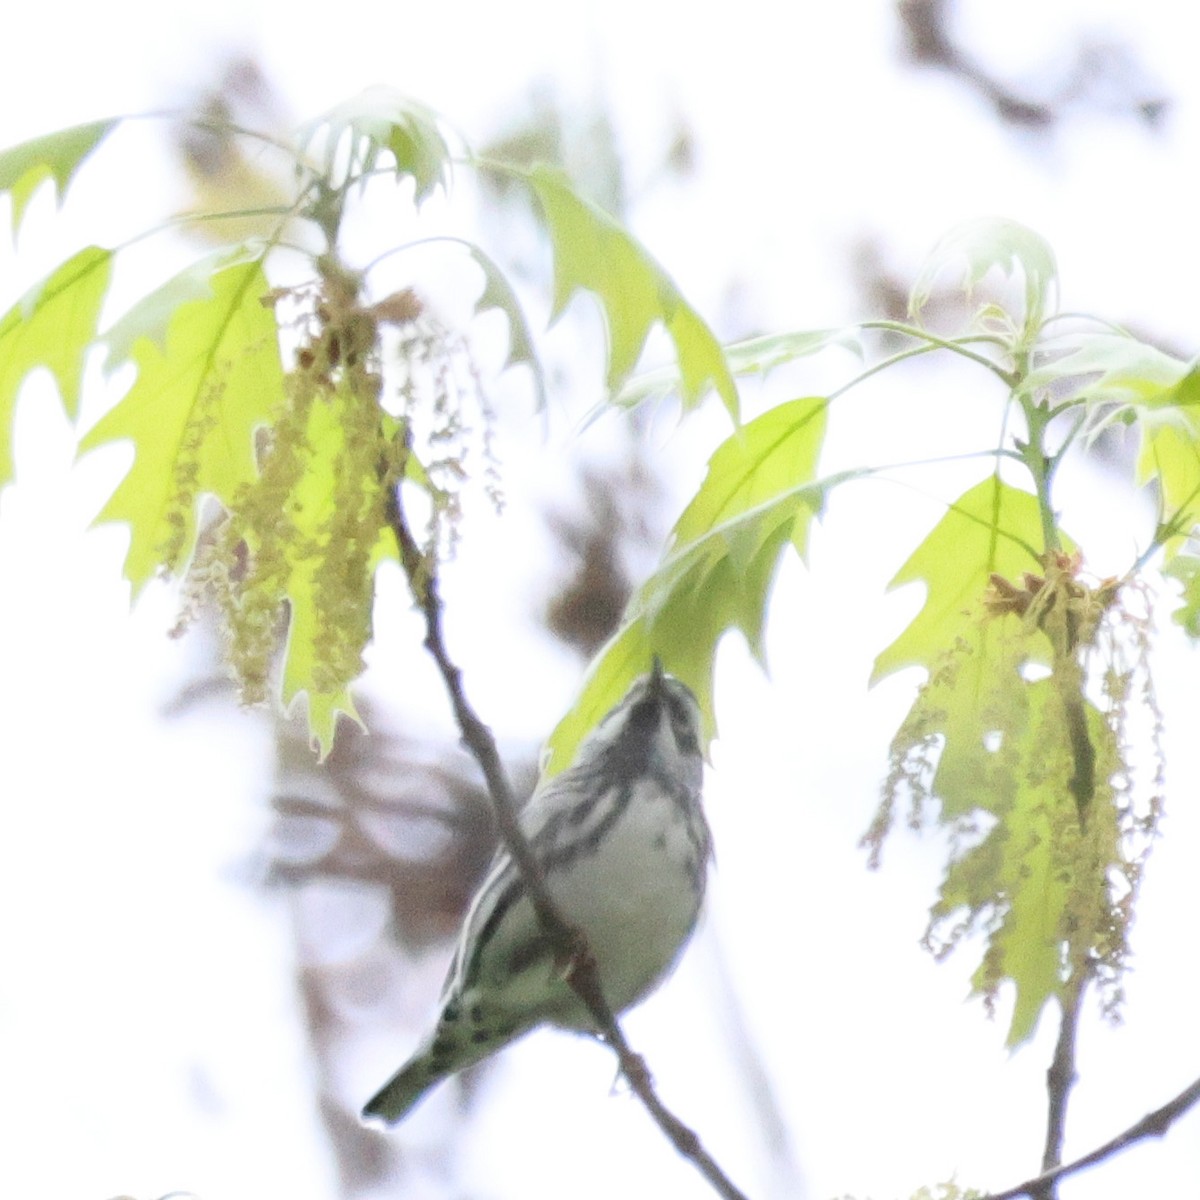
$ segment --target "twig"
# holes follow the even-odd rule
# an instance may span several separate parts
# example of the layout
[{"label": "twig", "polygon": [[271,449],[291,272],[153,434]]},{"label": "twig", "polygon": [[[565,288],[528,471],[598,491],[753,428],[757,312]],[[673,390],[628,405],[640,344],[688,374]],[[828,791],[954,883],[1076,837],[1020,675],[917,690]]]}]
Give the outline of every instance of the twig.
[{"label": "twig", "polygon": [[1174,1123],[1200,1101],[1200,1079],[1199,1077],[1173,1099],[1145,1116],[1128,1128],[1092,1151],[1067,1164],[1058,1166],[1032,1179],[1003,1191],[988,1194],[983,1200],[1014,1200],[1022,1196],[1037,1196],[1042,1189],[1114,1155],[1137,1142],[1151,1136],[1163,1136]]},{"label": "twig", "polygon": [[389,520],[397,539],[402,567],[424,617],[426,629],[424,644],[441,673],[464,743],[481,767],[503,841],[519,868],[538,919],[555,948],[557,958],[568,966],[566,980],[594,1018],[601,1034],[617,1055],[621,1074],[679,1154],[691,1161],[723,1200],[748,1200],[707,1152],[696,1133],[676,1117],[658,1097],[644,1060],[631,1049],[602,991],[594,959],[581,932],[563,918],[548,891],[544,873],[518,823],[515,800],[505,774],[494,737],[466,699],[460,670],[449,656],[443,636],[442,606],[431,564],[410,531],[400,501],[397,487],[391,493]]},{"label": "twig", "polygon": [[[1083,1000],[1091,974],[1090,967],[1085,963],[1074,967],[1061,1002],[1062,1014],[1058,1038],[1051,1064],[1047,1071],[1047,1090],[1049,1098],[1046,1139],[1041,1167],[1043,1174],[1052,1171],[1061,1164],[1069,1097],[1077,1078],[1075,1059],[1077,1032]],[[1037,1200],[1054,1200],[1056,1193],[1055,1181],[1050,1180],[1035,1193]]]}]

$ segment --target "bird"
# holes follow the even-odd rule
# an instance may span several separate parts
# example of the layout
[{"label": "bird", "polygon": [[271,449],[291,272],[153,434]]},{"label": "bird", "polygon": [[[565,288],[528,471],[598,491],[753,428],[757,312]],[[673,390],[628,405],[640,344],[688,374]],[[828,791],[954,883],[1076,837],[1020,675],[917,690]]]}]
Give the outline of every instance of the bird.
[{"label": "bird", "polygon": [[[712,836],[701,806],[703,767],[700,708],[694,693],[655,659],[651,671],[639,677],[582,743],[570,768],[541,782],[517,819],[561,916],[585,938],[608,1009],[618,1014],[642,1000],[668,976],[695,928],[703,902],[712,851]],[[526,882],[508,849],[501,845],[468,909],[442,993],[436,1025],[409,1059],[365,1106],[362,1116],[396,1123],[405,1117],[436,1084],[478,1062],[542,1024],[599,1035],[594,1018],[567,981],[571,965],[556,959],[555,944],[540,925]]]}]

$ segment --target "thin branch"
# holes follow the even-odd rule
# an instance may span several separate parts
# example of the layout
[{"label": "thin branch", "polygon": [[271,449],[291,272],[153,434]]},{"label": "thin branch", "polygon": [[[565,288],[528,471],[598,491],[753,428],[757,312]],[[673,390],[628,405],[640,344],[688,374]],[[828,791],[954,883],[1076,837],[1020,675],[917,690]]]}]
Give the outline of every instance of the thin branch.
[{"label": "thin branch", "polygon": [[545,875],[518,823],[516,803],[506,777],[494,737],[471,706],[464,692],[461,671],[449,656],[443,636],[442,606],[431,564],[409,530],[396,486],[391,492],[390,523],[398,541],[401,563],[414,598],[423,613],[426,629],[424,644],[441,673],[464,743],[481,768],[493,806],[502,839],[517,864],[542,927],[555,947],[556,958],[566,966],[566,980],[592,1015],[604,1039],[617,1055],[621,1074],[679,1154],[691,1161],[723,1200],[748,1200],[707,1152],[696,1133],[675,1116],[659,1098],[644,1060],[631,1049],[602,991],[594,958],[582,933],[562,917],[547,888]]},{"label": "thin branch", "polygon": [[[1047,1071],[1048,1110],[1046,1139],[1041,1167],[1043,1175],[1061,1166],[1069,1097],[1078,1077],[1076,1069],[1076,1048],[1077,1032],[1084,996],[1090,976],[1090,967],[1076,965],[1065,988],[1061,1003],[1062,1013],[1058,1037],[1051,1064]],[[1056,1183],[1052,1179],[1040,1187],[1034,1194],[1037,1200],[1056,1200]]]},{"label": "thin branch", "polygon": [[1085,1155],[1006,1190],[988,1194],[983,1200],[1014,1200],[1021,1196],[1035,1197],[1042,1194],[1042,1189],[1108,1158],[1145,1138],[1163,1136],[1173,1124],[1200,1101],[1200,1077],[1174,1098],[1142,1118],[1127,1129]]}]

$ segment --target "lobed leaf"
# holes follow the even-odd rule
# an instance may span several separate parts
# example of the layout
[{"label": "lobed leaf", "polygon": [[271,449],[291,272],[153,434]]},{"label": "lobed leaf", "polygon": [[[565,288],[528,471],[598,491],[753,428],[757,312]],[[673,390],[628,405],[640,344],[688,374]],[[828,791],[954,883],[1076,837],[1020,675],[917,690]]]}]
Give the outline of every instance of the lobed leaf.
[{"label": "lobed leaf", "polygon": [[1172,396],[1189,369],[1189,364],[1133,337],[1107,332],[1079,337],[1067,352],[1042,364],[1025,377],[1019,392],[1029,395],[1049,389],[1056,407],[1074,403],[1156,406],[1173,403]]},{"label": "lobed leaf", "polygon": [[[1060,993],[1069,957],[1088,957],[1118,971],[1125,952],[1118,897],[1130,882],[1114,882],[1127,869],[1111,780],[1119,767],[1119,750],[1113,728],[1094,704],[1084,701],[1088,738],[1095,755],[1097,785],[1084,827],[1069,794],[1074,765],[1065,704],[1071,702],[1056,676],[1030,683],[1019,674],[1021,664],[1038,655],[1023,637],[1009,637],[981,623],[948,656],[922,693],[906,725],[911,734],[919,725],[923,739],[944,742],[930,789],[940,802],[939,822],[959,830],[978,828],[981,814],[987,814],[985,837],[954,853],[931,913],[925,941],[940,954],[958,944],[973,927],[985,929],[985,949],[972,978],[973,990],[993,1005],[1003,984],[1012,984],[1016,995],[1006,1043],[1014,1048],[1032,1036],[1045,1005]],[[986,656],[978,639],[990,634],[992,645]]]},{"label": "lobed leaf", "polygon": [[1080,404],[1092,410],[1103,410],[1092,429],[1116,418],[1137,426],[1142,439],[1135,473],[1139,485],[1153,481],[1159,486],[1164,527],[1158,534],[1170,557],[1179,552],[1200,517],[1200,367],[1162,351],[1132,336],[1114,333],[1097,333],[1078,338],[1067,352],[1038,367],[1025,378],[1020,391],[1028,396],[1048,390],[1057,406]]},{"label": "lobed leaf", "polygon": [[[269,436],[259,439],[259,469],[255,478],[239,487],[222,518],[207,529],[190,568],[188,583],[196,600],[213,602],[222,615],[227,653],[245,702],[267,701],[277,679],[285,709],[305,700],[310,733],[323,758],[331,748],[339,713],[358,720],[350,689],[363,670],[363,652],[370,637],[375,574],[380,562],[397,556],[396,540],[389,521],[391,497],[401,477],[421,485],[424,475],[408,448],[404,424],[378,408],[379,382],[361,348],[372,343],[375,329],[357,320],[354,309],[307,346],[312,358],[287,376],[285,391],[273,414]],[[344,370],[330,372],[312,348],[333,338],[348,350]]]},{"label": "lobed leaf", "polygon": [[304,693],[310,731],[322,758],[331,750],[339,713],[359,721],[349,687],[363,671],[363,651],[370,637],[374,573],[382,559],[396,557],[395,537],[386,526],[386,488],[378,473],[383,426],[395,423],[372,406],[363,404],[352,388],[346,385],[310,406],[303,447],[296,448],[303,465],[283,504],[282,525],[262,512],[256,529],[246,529],[256,559],[280,555],[280,571],[265,574],[279,583],[278,599],[288,601],[288,627],[282,677],[282,697],[285,708]]},{"label": "lobed leaf", "polygon": [[1057,266],[1052,249],[1042,237],[1024,225],[1008,219],[988,217],[969,221],[951,230],[940,239],[926,260],[911,291],[909,305],[910,314],[917,319],[931,297],[935,282],[945,271],[954,270],[967,297],[991,270],[997,270],[1010,277],[1020,274],[1024,281],[1024,320],[1013,323],[1023,328],[1024,342],[1031,343],[1045,318],[1051,291],[1057,281]]},{"label": "lobed leaf", "polygon": [[485,288],[474,307],[477,314],[492,310],[499,310],[508,320],[510,349],[504,366],[524,364],[529,367],[534,378],[539,410],[545,407],[545,381],[541,363],[536,353],[526,318],[511,284],[493,259],[476,246],[470,245],[468,251],[485,273]]},{"label": "lobed leaf", "polygon": [[1185,545],[1200,519],[1200,368],[1192,366],[1172,385],[1142,405],[1130,409],[1141,430],[1141,443],[1136,470],[1137,483],[1155,482],[1159,486],[1162,527],[1156,535],[1165,548],[1168,560],[1173,558]]},{"label": "lobed leaf", "polygon": [[707,717],[706,739],[712,738],[712,671],[717,642],[727,630],[737,627],[760,658],[763,624],[770,585],[782,552],[790,544],[803,556],[812,519],[820,512],[828,488],[848,475],[819,482],[813,479],[826,425],[827,400],[806,397],[779,405],[730,435],[713,453],[702,486],[676,523],[664,562],[632,599],[622,627],[595,662],[577,702],[553,732],[547,744],[546,774],[553,774],[570,764],[581,740],[622,696],[631,681],[648,669],[654,654],[695,692]]},{"label": "lobed leaf", "polygon": [[1043,536],[1037,497],[1005,484],[995,474],[961,495],[892,579],[889,588],[922,581],[927,588],[926,604],[896,640],[877,656],[870,682],[874,683],[900,668],[916,664],[931,669],[943,651],[964,633],[993,573],[1016,579],[1023,571],[1040,570],[1038,547]]},{"label": "lobed leaf", "polygon": [[179,309],[187,303],[210,300],[212,293],[212,278],[215,273],[240,261],[257,261],[257,255],[231,256],[227,246],[200,258],[145,295],[106,329],[102,340],[107,350],[105,371],[110,374],[123,364],[135,361],[135,348],[142,338],[152,342],[162,354],[166,351],[169,331]]},{"label": "lobed leaf", "polygon": [[593,292],[604,310],[609,333],[608,390],[617,392],[636,365],[652,327],[661,322],[674,344],[678,363],[680,396],[686,411],[698,404],[710,387],[716,390],[736,422],[739,408],[736,386],[718,341],[695,310],[687,303],[670,277],[628,232],[601,210],[579,196],[561,171],[542,165],[524,173],[539,200],[547,222],[554,253],[555,294],[554,314],[560,314],[578,288]]},{"label": "lobed leaf", "polygon": [[1192,639],[1200,639],[1200,557],[1190,554],[1177,554],[1164,569],[1164,574],[1182,584],[1181,604],[1172,612],[1172,619],[1183,628]]},{"label": "lobed leaf", "polygon": [[170,310],[161,344],[143,331],[127,350],[139,373],[128,393],[81,441],[83,450],[126,439],[133,441],[136,455],[132,467],[96,520],[127,522],[132,536],[124,570],[136,594],[161,566],[177,573],[190,555],[195,540],[196,500],[209,493],[229,507],[239,487],[255,478],[254,430],[267,422],[281,399],[283,376],[273,311],[262,303],[269,287],[258,261],[238,262],[212,272],[208,296],[184,300]]},{"label": "lobed leaf", "polygon": [[92,246],[79,252],[33,288],[0,319],[0,486],[12,478],[13,468],[10,434],[12,415],[20,386],[31,370],[44,366],[53,374],[69,417],[74,418],[78,412],[80,383],[86,353],[95,340],[99,315],[111,277],[112,251]]},{"label": "lobed leaf", "polygon": [[301,151],[317,151],[321,173],[329,180],[340,177],[346,182],[367,176],[376,169],[382,154],[391,154],[397,177],[410,177],[414,182],[414,199],[419,205],[438,187],[446,188],[449,174],[449,150],[432,109],[390,87],[375,85],[330,110],[298,132]]},{"label": "lobed leaf", "polygon": [[[1085,655],[1091,655],[1114,595],[1106,587],[1090,590],[1074,579],[1078,564],[1065,553],[1044,567],[1029,543],[1041,530],[1037,499],[991,478],[959,499],[893,581],[925,580],[930,593],[922,612],[876,662],[875,678],[914,662],[929,672],[892,744],[890,774],[879,813],[865,840],[877,853],[892,822],[897,799],[907,790],[916,822],[925,801],[936,798],[939,823],[951,829],[951,859],[926,932],[926,943],[940,958],[976,929],[984,933],[984,952],[971,982],[991,1007],[1007,983],[1016,991],[1008,1044],[1015,1047],[1030,1037],[1047,1002],[1060,994],[1070,964],[1093,963],[1112,996],[1126,959],[1127,901],[1136,889],[1139,868],[1128,852],[1146,826],[1115,781],[1129,770],[1121,761],[1122,703],[1130,685],[1114,666],[1104,678],[1110,711],[1103,712],[1086,696]],[[1117,634],[1109,632],[1101,655],[1113,662]],[[1031,665],[1050,666],[1047,677],[1031,678]],[[992,573],[1007,579],[987,587]]]},{"label": "lobed leaf", "polygon": [[[802,357],[808,357],[832,346],[839,346],[862,357],[862,341],[851,327],[822,330],[789,332],[759,336],[726,345],[724,349],[727,364],[733,376],[765,374],[774,368]],[[624,408],[632,408],[648,401],[660,401],[679,393],[681,380],[678,366],[669,365],[638,374],[628,379],[611,398],[611,403]]]},{"label": "lobed leaf", "polygon": [[11,224],[13,240],[18,236],[27,206],[33,195],[46,180],[52,181],[60,205],[80,166],[119,123],[114,118],[67,128],[24,143],[0,153],[0,193],[7,192],[10,196],[12,211]]},{"label": "lobed leaf", "polygon": [[1168,561],[1183,549],[1200,519],[1200,419],[1188,416],[1178,421],[1144,421],[1137,467],[1138,482],[1157,482],[1160,492],[1163,524],[1156,535],[1165,548]]}]

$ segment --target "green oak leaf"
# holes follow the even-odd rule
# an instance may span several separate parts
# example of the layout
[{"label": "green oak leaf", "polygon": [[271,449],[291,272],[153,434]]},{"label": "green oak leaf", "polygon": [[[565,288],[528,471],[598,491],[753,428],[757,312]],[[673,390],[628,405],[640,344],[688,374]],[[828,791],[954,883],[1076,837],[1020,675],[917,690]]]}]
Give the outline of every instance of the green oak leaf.
[{"label": "green oak leaf", "polygon": [[1133,337],[1107,331],[1073,339],[1068,350],[1036,368],[1022,381],[1021,392],[1031,395],[1048,390],[1056,407],[1082,403],[1089,411],[1088,430],[1093,434],[1116,419],[1137,426],[1141,442],[1136,469],[1138,484],[1156,483],[1160,491],[1163,528],[1158,534],[1169,559],[1183,548],[1200,515],[1200,368]]},{"label": "green oak leaf", "polygon": [[1020,393],[1030,395],[1050,388],[1055,407],[1085,401],[1090,404],[1155,406],[1172,403],[1175,391],[1189,370],[1189,364],[1131,336],[1104,331],[1072,339],[1069,349],[1045,362],[1029,373],[1021,383]]},{"label": "green oak leaf", "polygon": [[414,199],[419,205],[438,187],[446,188],[450,168],[449,151],[433,110],[390,87],[375,85],[330,110],[300,130],[299,140],[302,151],[318,148],[319,167],[327,180],[343,175],[346,181],[366,177],[376,169],[381,155],[388,152],[394,161],[396,177],[410,177],[414,183]]},{"label": "green oak leaf", "polygon": [[1189,554],[1177,554],[1164,569],[1164,573],[1179,582],[1182,586],[1181,604],[1172,612],[1172,619],[1178,624],[1194,639],[1200,639],[1200,557]]},{"label": "green oak leaf", "polygon": [[674,343],[680,380],[679,391],[685,411],[696,406],[710,387],[715,389],[736,422],[739,408],[737,389],[717,339],[659,264],[627,231],[600,209],[577,194],[561,170],[539,165],[524,173],[541,204],[553,246],[555,285],[554,315],[560,315],[576,290],[582,288],[595,294],[605,313],[609,334],[608,388],[616,393],[636,365],[653,325],[661,323]]},{"label": "green oak leaf", "polygon": [[[951,831],[951,858],[938,898],[931,909],[925,943],[940,957],[979,929],[986,943],[972,985],[991,1007],[1007,983],[1016,991],[1008,1044],[1014,1047],[1029,1039],[1047,1002],[1060,995],[1069,962],[1101,962],[1109,984],[1120,975],[1127,951],[1121,905],[1137,884],[1124,848],[1133,816],[1112,785],[1121,770],[1119,718],[1103,712],[1084,695],[1083,647],[1055,648],[1053,615],[1062,609],[1046,605],[1042,621],[988,603],[990,576],[1001,575],[1020,590],[1024,571],[1050,577],[1033,548],[1042,536],[1037,499],[992,477],[961,496],[904,565],[892,584],[925,581],[929,593],[922,611],[876,661],[875,680],[906,665],[921,665],[929,673],[892,743],[891,768],[878,816],[864,841],[877,853],[891,825],[897,802],[907,794],[918,816],[928,800],[937,800],[937,820]],[[1085,770],[1090,788],[1084,820],[1075,787]],[[1059,533],[1068,552],[1074,543]]]},{"label": "green oak leaf", "polygon": [[525,364],[533,374],[539,409],[545,408],[545,381],[541,363],[536,353],[526,318],[510,282],[493,259],[476,246],[469,245],[469,253],[485,273],[485,288],[474,306],[477,314],[492,310],[499,310],[508,321],[510,350],[504,366]]},{"label": "green oak leaf", "polygon": [[425,474],[407,449],[403,423],[378,409],[376,380],[367,372],[351,369],[338,376],[298,370],[289,375],[284,397],[272,417],[270,437],[261,439],[259,474],[239,489],[199,549],[190,582],[199,582],[224,618],[228,656],[247,703],[267,701],[277,678],[286,710],[304,700],[311,735],[323,758],[331,748],[340,713],[358,720],[350,688],[362,672],[364,648],[370,639],[375,576],[381,562],[399,557],[389,517],[394,485],[403,476],[420,486]]},{"label": "green oak leaf", "polygon": [[112,251],[92,246],[79,252],[33,288],[0,319],[0,486],[12,478],[13,468],[10,434],[12,415],[20,386],[31,370],[43,366],[52,372],[68,415],[73,419],[78,413],[80,382],[86,354],[96,337],[97,323],[111,276]]},{"label": "green oak leaf", "polygon": [[[381,560],[397,557],[394,535],[386,525],[385,489],[377,470],[379,454],[369,450],[382,434],[369,424],[384,415],[367,410],[349,388],[344,388],[309,408],[303,470],[283,504],[288,533],[277,548],[286,563],[281,579],[281,597],[288,601],[288,626],[282,676],[282,702],[289,707],[301,692],[306,696],[309,729],[323,758],[332,746],[339,713],[359,722],[349,686],[363,671],[363,651],[370,637],[374,573]],[[394,422],[388,417],[379,428]]]},{"label": "green oak leaf", "polygon": [[1200,517],[1200,368],[1190,367],[1175,384],[1145,404],[1131,409],[1140,428],[1141,442],[1136,471],[1139,484],[1157,483],[1160,494],[1160,518],[1164,524],[1157,534],[1169,561],[1184,548]]},{"label": "green oak leaf", "polygon": [[971,929],[983,928],[986,948],[972,978],[973,990],[992,1006],[1004,984],[1012,984],[1016,995],[1006,1044],[1014,1048],[1031,1038],[1045,1004],[1060,994],[1069,956],[1093,958],[1119,970],[1126,952],[1118,898],[1131,882],[1109,883],[1126,869],[1111,779],[1119,768],[1119,749],[1112,726],[1092,703],[1085,703],[1088,737],[1096,756],[1098,786],[1083,828],[1068,790],[1074,764],[1062,697],[1055,677],[1029,682],[1018,671],[1029,650],[1022,636],[1009,637],[1006,645],[997,647],[994,634],[982,689],[975,666],[983,657],[978,647],[960,645],[917,702],[925,720],[923,736],[943,739],[943,748],[930,786],[941,805],[939,822],[954,829],[977,828],[981,812],[992,821],[985,836],[967,849],[955,851],[932,909],[925,942],[940,955],[961,942]]},{"label": "green oak leaf", "polygon": [[155,344],[160,352],[165,352],[169,330],[179,308],[187,303],[208,300],[212,294],[211,278],[215,272],[241,262],[257,261],[261,256],[248,252],[244,255],[231,255],[227,246],[200,258],[142,297],[104,331],[103,343],[107,350],[105,371],[111,376],[121,365],[135,361],[135,347],[140,340],[145,339]]},{"label": "green oak leaf", "polygon": [[[764,375],[775,367],[816,354],[832,346],[838,346],[862,358],[862,342],[853,328],[835,328],[823,330],[796,331],[759,336],[726,345],[725,356],[729,370],[735,376]],[[680,391],[680,372],[676,365],[668,365],[636,374],[628,379],[612,397],[611,403],[623,408],[632,408],[644,403],[664,400]]]},{"label": "green oak leaf", "polygon": [[934,284],[946,271],[954,271],[966,296],[994,269],[1010,277],[1020,275],[1024,282],[1024,312],[1022,320],[1012,323],[1022,329],[1021,341],[1030,345],[1040,329],[1047,312],[1051,291],[1057,284],[1057,268],[1054,254],[1048,243],[1033,230],[1012,220],[988,217],[966,222],[945,234],[930,253],[912,288],[909,304],[910,314],[917,320],[932,295]]},{"label": "green oak leaf", "polygon": [[177,573],[186,562],[194,545],[197,498],[210,493],[228,507],[239,488],[255,477],[254,430],[268,421],[283,395],[283,376],[273,311],[262,302],[270,289],[258,261],[249,261],[212,272],[210,296],[180,303],[169,318],[164,345],[141,335],[130,348],[138,376],[126,396],[83,438],[80,449],[89,450],[115,441],[132,440],[136,452],[133,465],[96,520],[129,523],[131,538],[124,571],[136,594],[161,566]]},{"label": "green oak leaf", "polygon": [[871,679],[873,684],[892,672],[913,664],[930,668],[942,652],[968,629],[993,572],[1015,580],[1025,571],[1040,571],[1039,550],[1043,532],[1037,498],[992,476],[962,494],[888,584],[892,589],[912,582],[924,582],[927,589],[926,604],[899,637],[877,656]]},{"label": "green oak leaf", "polygon": [[1185,547],[1200,517],[1200,420],[1188,417],[1181,420],[1143,423],[1142,442],[1137,465],[1138,482],[1155,482],[1160,488],[1162,526],[1157,535],[1164,547],[1168,561]]},{"label": "green oak leaf", "polygon": [[581,740],[622,696],[632,680],[649,669],[653,655],[694,690],[706,715],[706,741],[715,733],[712,718],[712,672],[717,643],[728,629],[738,628],[761,658],[763,621],[771,582],[783,550],[790,545],[803,556],[812,519],[820,512],[828,489],[851,474],[820,481],[813,479],[826,425],[827,400],[804,397],[778,406],[731,434],[711,456],[704,482],[675,525],[664,561],[632,599],[620,630],[596,659],[577,703],[554,730],[547,744],[546,774],[553,774],[570,764]]},{"label": "green oak leaf", "polygon": [[59,205],[80,167],[119,122],[115,118],[71,127],[21,144],[0,153],[0,193],[6,192],[10,195],[12,210],[12,237],[16,238],[22,225],[26,208],[33,195],[45,181],[52,180]]}]

